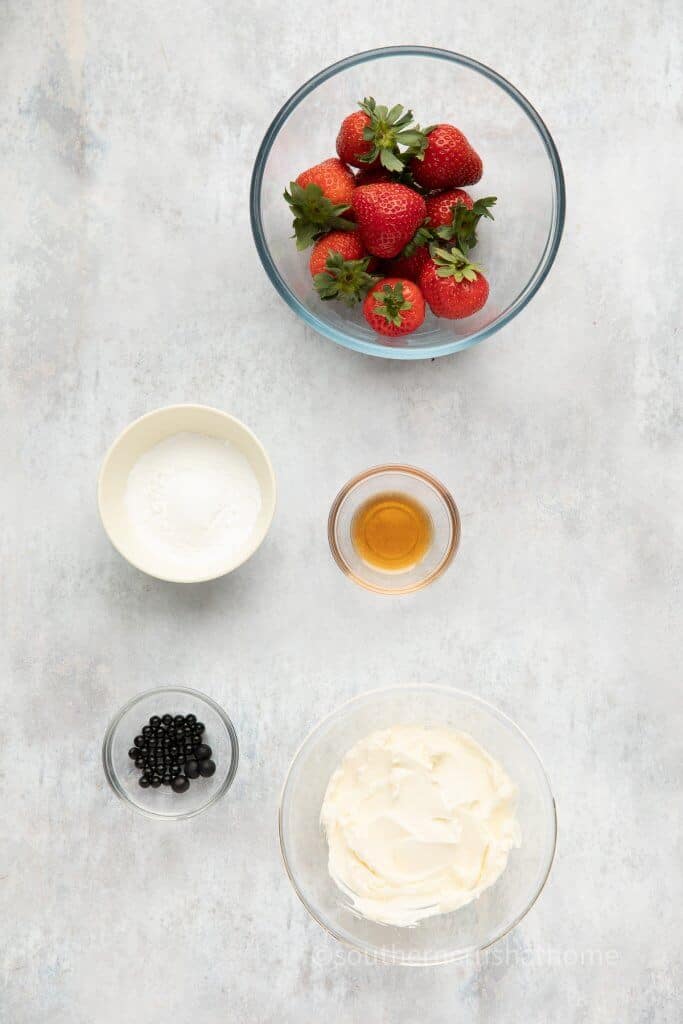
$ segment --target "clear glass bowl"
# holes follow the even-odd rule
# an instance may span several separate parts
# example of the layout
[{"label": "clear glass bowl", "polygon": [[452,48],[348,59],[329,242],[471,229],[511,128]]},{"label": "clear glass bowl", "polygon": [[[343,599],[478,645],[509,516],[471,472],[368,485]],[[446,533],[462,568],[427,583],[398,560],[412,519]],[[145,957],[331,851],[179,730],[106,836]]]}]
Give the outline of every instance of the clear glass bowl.
[{"label": "clear glass bowl", "polygon": [[[122,707],[111,722],[104,737],[102,753],[105,775],[116,795],[127,804],[148,817],[175,820],[193,817],[218,801],[230,788],[238,768],[239,752],[237,734],[229,717],[215,701],[198,691],[181,687],[164,687],[147,691],[133,698]],[[177,794],[168,786],[143,789],[138,783],[140,775],[128,753],[136,736],[152,715],[162,716],[167,713],[174,715],[193,713],[205,726],[204,739],[211,748],[216,771],[212,777],[192,780],[186,793]]]},{"label": "clear glass bowl", "polygon": [[[565,206],[563,173],[557,149],[539,114],[515,87],[491,69],[470,58],[444,50],[415,46],[395,46],[359,53],[329,66],[301,86],[284,104],[267,131],[256,158],[251,185],[250,208],[255,243],[268,276],[285,302],[308,324],[328,338],[351,349],[385,358],[422,359],[453,353],[487,338],[521,311],[540,287],[555,259],[563,229]],[[297,252],[292,238],[291,215],[282,191],[304,169],[335,154],[335,138],[340,122],[367,94],[384,103],[409,105],[422,125],[449,121],[461,128],[484,161],[483,179],[469,190],[475,198],[496,195],[495,222],[482,224],[475,259],[484,265],[490,285],[490,298],[481,312],[458,322],[427,316],[419,330],[401,339],[384,339],[372,332],[359,309],[349,310],[338,302],[321,302],[311,284],[307,253]]]},{"label": "clear glass bowl", "polygon": [[[401,465],[387,465],[372,468],[357,476],[347,483],[334,500],[328,519],[328,537],[332,554],[341,570],[357,584],[376,593],[391,595],[405,594],[422,589],[443,574],[455,555],[460,541],[460,519],[457,507],[450,493],[436,478],[417,468]],[[406,570],[393,572],[380,571],[367,564],[357,552],[352,539],[352,527],[357,510],[369,499],[384,493],[399,493],[414,498],[429,515],[432,533],[430,546],[421,561]]]},{"label": "clear glass bowl", "polygon": [[[552,864],[556,843],[556,809],[545,769],[530,742],[512,720],[480,698],[443,686],[414,685],[370,692],[346,703],[316,726],[295,755],[284,785],[279,812],[280,844],[285,867],[295,891],[313,918],[331,935],[374,960],[417,966],[447,963],[481,951],[508,933],[530,910],[544,886]],[[495,884],[474,901],[456,912],[430,917],[409,928],[378,924],[356,916],[348,898],[329,877],[327,844],[318,820],[328,781],[348,750],[367,734],[395,724],[415,724],[429,727],[445,725],[468,733],[501,763],[519,789],[518,819],[522,830],[522,846],[512,851],[507,867]]]}]

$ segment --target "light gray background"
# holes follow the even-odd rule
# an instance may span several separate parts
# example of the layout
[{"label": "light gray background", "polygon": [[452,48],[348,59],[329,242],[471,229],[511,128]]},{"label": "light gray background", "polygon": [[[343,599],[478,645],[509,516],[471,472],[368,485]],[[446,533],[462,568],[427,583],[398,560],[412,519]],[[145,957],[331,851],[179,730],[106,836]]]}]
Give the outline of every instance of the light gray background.
[{"label": "light gray background", "polygon": [[[428,4],[234,4],[181,0],[0,0],[0,271],[2,452],[0,802],[1,1024],[87,1024],[174,1019],[196,1024],[334,1021],[381,1024],[578,1021],[629,1024],[675,1022],[679,943],[680,703],[675,617],[680,546],[680,474],[676,474],[678,311],[674,277],[680,244],[680,159],[672,151],[680,86],[680,15],[672,2]],[[475,56],[510,78],[537,106],[557,141],[569,186],[564,244],[550,277],[528,309],[492,340],[447,360],[403,365],[354,355],[311,333],[282,305],[258,264],[248,225],[247,196],[252,160],[273,112],[302,81],[324,65],[355,50],[393,42],[434,43]],[[307,919],[280,867],[275,822],[279,789],[291,755],[309,726],[347,697],[376,685],[415,680],[453,683],[482,694],[510,713],[532,737],[548,767],[560,807],[560,847],[548,887],[524,923],[482,962],[434,970],[403,970],[356,963]],[[270,449],[281,497],[273,529],[258,555],[233,578],[194,588],[160,584],[130,569],[109,546],[96,515],[94,484],[104,450],[131,418],[177,400],[212,403],[243,418]],[[124,700],[145,687],[172,681],[202,688],[224,704],[238,726],[243,752],[237,784],[222,805],[187,825],[166,826],[134,816],[109,793],[100,767],[100,742],[108,720]],[[463,511],[463,547],[449,574],[428,592],[400,601],[378,599],[349,585],[329,558],[324,527],[330,500],[347,477],[371,463],[399,459],[425,466],[449,483]]]}]

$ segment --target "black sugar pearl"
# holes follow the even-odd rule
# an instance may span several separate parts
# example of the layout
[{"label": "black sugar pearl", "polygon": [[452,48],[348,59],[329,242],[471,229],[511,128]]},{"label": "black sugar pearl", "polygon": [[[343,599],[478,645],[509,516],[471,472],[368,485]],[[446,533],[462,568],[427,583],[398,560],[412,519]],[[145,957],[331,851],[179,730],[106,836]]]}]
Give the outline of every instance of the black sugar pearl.
[{"label": "black sugar pearl", "polygon": [[186,776],[190,779],[196,779],[199,775],[199,766],[197,761],[193,759],[188,759],[185,766],[185,772]]},{"label": "black sugar pearl", "polygon": [[137,747],[134,747],[130,748],[128,753],[130,758],[135,760],[138,757],[139,751]]},{"label": "black sugar pearl", "polygon": [[139,735],[135,737],[133,742],[136,747],[142,747],[142,746],[144,742],[144,737],[141,735]]},{"label": "black sugar pearl", "polygon": [[170,772],[172,776],[177,776],[180,772],[180,767],[177,763],[173,763],[170,767]]},{"label": "black sugar pearl", "polygon": [[150,736],[152,732],[152,730],[150,726],[149,725],[145,725],[142,729],[142,736],[146,738]]},{"label": "black sugar pearl", "polygon": [[212,749],[207,744],[202,744],[198,746],[195,753],[198,760],[202,760],[209,759],[212,754]]},{"label": "black sugar pearl", "polygon": [[191,713],[186,715],[184,721],[189,725],[194,725],[197,720],[194,714]]},{"label": "black sugar pearl", "polygon": [[169,754],[165,754],[163,759],[163,763],[166,765],[170,765],[172,762],[172,756]]},{"label": "black sugar pearl", "polygon": [[172,780],[171,776],[168,772],[164,772],[162,776],[162,783],[165,785],[170,785]]},{"label": "black sugar pearl", "polygon": [[182,793],[186,791],[189,787],[190,783],[187,777],[183,775],[179,775],[173,779],[172,786],[173,790],[177,793]]},{"label": "black sugar pearl", "polygon": [[161,786],[162,780],[160,775],[154,774],[151,778],[150,784],[153,788],[157,788]]},{"label": "black sugar pearl", "polygon": [[173,720],[173,717],[169,714],[164,714],[162,718],[162,722],[167,726],[171,724]]},{"label": "black sugar pearl", "polygon": [[148,788],[150,785],[150,779],[143,775],[138,779],[138,784],[143,788]]},{"label": "black sugar pearl", "polygon": [[177,726],[182,726],[184,722],[184,716],[180,715],[176,715],[174,718],[174,724]]},{"label": "black sugar pearl", "polygon": [[150,726],[154,729],[158,729],[161,723],[161,719],[158,715],[154,715],[150,717],[149,722]]},{"label": "black sugar pearl", "polygon": [[205,730],[205,725],[200,722],[196,722],[194,726],[194,732],[200,736]]},{"label": "black sugar pearl", "polygon": [[216,766],[214,762],[208,758],[199,762],[199,772],[202,777],[210,777],[216,772]]},{"label": "black sugar pearl", "polygon": [[135,761],[135,767],[139,769],[141,769],[145,767],[145,762],[143,758],[142,757],[138,757]]}]

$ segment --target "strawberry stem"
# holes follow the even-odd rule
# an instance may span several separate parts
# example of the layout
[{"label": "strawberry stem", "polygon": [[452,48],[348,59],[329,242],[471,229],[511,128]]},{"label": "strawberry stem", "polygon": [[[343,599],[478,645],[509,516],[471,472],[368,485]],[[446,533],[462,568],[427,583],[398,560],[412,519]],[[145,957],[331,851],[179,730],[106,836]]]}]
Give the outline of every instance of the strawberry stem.
[{"label": "strawberry stem", "polygon": [[413,303],[405,299],[402,282],[398,282],[395,286],[384,285],[381,291],[374,294],[375,303],[373,313],[384,318],[390,323],[398,327],[402,326],[402,312],[412,309]]},{"label": "strawberry stem", "polygon": [[326,261],[326,269],[313,277],[314,287],[323,301],[338,299],[351,306],[362,300],[370,288],[381,279],[370,274],[366,271],[370,261],[370,256],[357,260],[344,260],[342,255],[337,251],[332,250],[329,254]]},{"label": "strawberry stem", "polygon": [[472,209],[468,209],[464,203],[457,203],[452,208],[452,219],[450,224],[444,225],[436,229],[435,233],[438,238],[444,241],[454,241],[455,245],[465,254],[475,247],[478,241],[476,231],[477,225],[482,217],[494,220],[489,208],[497,202],[496,197],[485,197],[474,202]]},{"label": "strawberry stem", "polygon": [[459,283],[464,280],[475,281],[484,268],[479,264],[470,262],[467,256],[459,249],[455,247],[449,250],[441,248],[434,243],[430,248],[430,253],[437,268],[437,276],[442,278],[453,277]]},{"label": "strawberry stem", "polygon": [[417,230],[414,236],[406,245],[400,254],[400,258],[408,258],[414,254],[417,249],[434,242],[434,233],[429,226],[429,218],[426,218],[423,224]]},{"label": "strawberry stem", "polygon": [[[390,109],[386,106],[377,104],[373,97],[367,97],[359,103],[359,108],[371,118],[363,131],[363,138],[372,144],[372,148],[365,154],[358,156],[361,162],[372,164],[378,159],[383,167],[391,172],[399,174],[403,171],[409,158],[414,155],[421,159],[427,145],[427,130],[422,130],[419,125],[413,125],[413,112],[398,104]],[[399,147],[405,147],[403,151]]]},{"label": "strawberry stem", "polygon": [[294,215],[293,226],[297,249],[304,250],[325,234],[332,230],[354,230],[356,225],[340,216],[349,209],[348,205],[334,204],[326,197],[320,187],[312,183],[308,184],[305,189],[295,182],[291,182],[289,192],[285,190],[284,197]]}]

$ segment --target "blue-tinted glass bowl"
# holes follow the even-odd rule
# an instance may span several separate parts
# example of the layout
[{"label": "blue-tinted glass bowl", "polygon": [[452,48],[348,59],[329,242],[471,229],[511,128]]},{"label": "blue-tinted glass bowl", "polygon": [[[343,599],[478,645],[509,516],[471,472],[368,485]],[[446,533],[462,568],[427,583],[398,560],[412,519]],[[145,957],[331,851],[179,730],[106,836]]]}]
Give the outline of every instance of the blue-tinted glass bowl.
[{"label": "blue-tinted glass bowl", "polygon": [[[250,206],[255,243],[268,276],[285,302],[307,323],[323,335],[353,350],[386,358],[423,359],[457,352],[490,336],[518,314],[534,296],[552,266],[562,235],[565,205],[564,181],[559,155],[550,134],[535,109],[515,87],[491,69],[470,58],[444,50],[415,46],[394,46],[356,54],[324,69],[299,88],[281,108],[267,131],[256,158],[251,185]],[[471,317],[456,322],[428,315],[418,331],[402,339],[383,339],[370,330],[359,308],[350,310],[338,302],[322,302],[314,291],[308,269],[308,254],[298,252],[291,237],[291,215],[281,193],[302,170],[335,154],[335,138],[340,122],[368,94],[381,103],[409,105],[422,125],[439,122],[456,123],[484,160],[484,178],[469,190],[475,198],[496,194],[495,221],[482,223],[474,258],[485,266],[491,294],[483,310]]]}]

